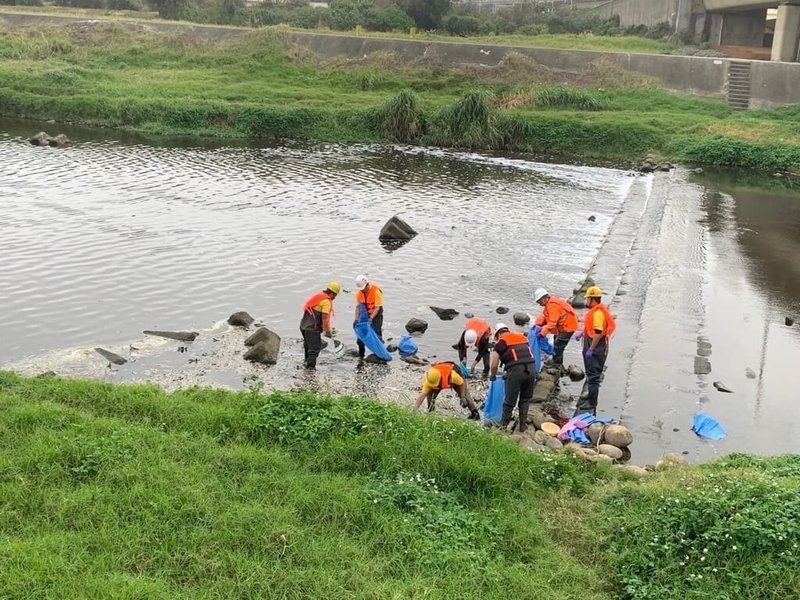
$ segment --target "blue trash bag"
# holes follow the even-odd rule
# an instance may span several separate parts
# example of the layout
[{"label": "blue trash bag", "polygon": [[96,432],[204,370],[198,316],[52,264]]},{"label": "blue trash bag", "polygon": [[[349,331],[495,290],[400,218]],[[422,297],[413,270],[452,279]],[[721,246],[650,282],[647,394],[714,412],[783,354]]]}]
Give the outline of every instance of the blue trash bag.
[{"label": "blue trash bag", "polygon": [[534,326],[530,331],[528,335],[528,341],[531,352],[534,358],[537,373],[541,372],[543,365],[543,360],[542,353],[552,356],[556,353],[551,343],[545,338],[540,336],[541,326]]},{"label": "blue trash bag", "polygon": [[694,416],[692,429],[698,436],[717,441],[723,439],[728,435],[724,428],[718,421],[707,415],[702,413],[697,413]]},{"label": "blue trash bag", "polygon": [[503,404],[505,393],[505,381],[501,378],[491,382],[487,394],[483,410],[484,414],[484,425],[496,424],[500,424],[502,418]]},{"label": "blue trash bag", "polygon": [[415,356],[418,352],[418,347],[416,343],[410,335],[405,335],[400,338],[397,345],[399,353],[401,357],[408,357]]},{"label": "blue trash bag", "polygon": [[387,362],[391,361],[392,357],[375,331],[370,324],[366,307],[362,304],[359,308],[359,318],[353,327],[355,333],[358,339],[373,353],[380,359]]}]

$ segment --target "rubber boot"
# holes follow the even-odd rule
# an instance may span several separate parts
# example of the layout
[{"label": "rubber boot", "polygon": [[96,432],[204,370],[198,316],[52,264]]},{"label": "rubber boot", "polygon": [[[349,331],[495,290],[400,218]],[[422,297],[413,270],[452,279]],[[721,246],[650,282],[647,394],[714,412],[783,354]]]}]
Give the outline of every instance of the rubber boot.
[{"label": "rubber boot", "polygon": [[473,410],[468,417],[468,420],[480,420],[480,414],[477,410]]},{"label": "rubber boot", "polygon": [[519,406],[519,422],[518,430],[521,434],[526,431],[528,426],[527,422],[529,407],[528,403],[523,406]]}]

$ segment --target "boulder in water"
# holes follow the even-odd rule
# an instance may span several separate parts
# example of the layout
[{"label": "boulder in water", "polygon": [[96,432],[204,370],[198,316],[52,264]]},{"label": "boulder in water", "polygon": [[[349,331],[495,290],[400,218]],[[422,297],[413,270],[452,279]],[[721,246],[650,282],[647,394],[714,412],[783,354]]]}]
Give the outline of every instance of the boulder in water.
[{"label": "boulder in water", "polygon": [[623,456],[623,451],[619,448],[615,446],[608,444],[600,444],[597,449],[599,453],[610,457],[614,460],[620,460]]},{"label": "boulder in water", "polygon": [[786,318],[785,316],[785,325],[790,327],[793,326],[794,322],[795,321],[791,318],[787,316]]},{"label": "boulder in water", "polygon": [[519,326],[523,326],[530,322],[530,315],[526,313],[520,312],[516,312],[518,313],[514,313],[513,318],[515,325]]},{"label": "boulder in water", "polygon": [[412,318],[406,323],[405,328],[409,334],[418,333],[422,334],[426,331],[428,327],[428,323],[422,319],[416,318]]},{"label": "boulder in water", "polygon": [[625,427],[621,425],[609,425],[605,430],[603,437],[605,442],[618,448],[627,448],[633,441],[632,433]]},{"label": "boulder in water", "polygon": [[257,362],[262,364],[271,365],[276,364],[278,359],[280,348],[280,337],[273,333],[269,332],[273,334],[268,339],[259,342],[252,346],[244,355],[244,359],[253,362]]},{"label": "boulder in water", "polygon": [[197,338],[199,334],[198,332],[177,331],[167,331],[145,330],[142,332],[146,335],[155,336],[185,342],[192,342]]},{"label": "boulder in water", "polygon": [[468,312],[464,314],[464,317],[468,319],[474,318],[474,314],[470,312]]},{"label": "boulder in water", "polygon": [[395,344],[388,344],[386,348],[388,352],[393,353],[398,351],[398,346]]},{"label": "boulder in water", "polygon": [[404,221],[395,215],[386,222],[382,228],[379,235],[379,240],[383,242],[392,242],[401,241],[405,242],[410,240],[418,234],[413,228]]},{"label": "boulder in water", "polygon": [[[261,327],[248,337],[244,342],[245,346],[251,347],[263,342],[276,347],[276,355],[280,348],[281,338],[275,333],[265,327]],[[327,347],[327,343],[325,343],[325,347]]]},{"label": "boulder in water", "polygon": [[70,140],[63,134],[60,134],[55,137],[48,139],[48,144],[50,147],[63,148],[70,146],[71,144]]},{"label": "boulder in water", "polygon": [[128,361],[124,358],[119,355],[109,351],[102,348],[95,348],[95,351],[102,356],[111,363],[117,365],[122,365],[127,363]]},{"label": "boulder in water", "polygon": [[234,313],[228,318],[227,322],[231,325],[240,327],[247,328],[254,323],[254,318],[245,311],[239,311]]},{"label": "boulder in water", "polygon": [[442,320],[454,320],[455,316],[459,315],[459,312],[453,309],[447,308],[441,308],[433,306],[430,306],[430,309]]},{"label": "boulder in water", "polygon": [[35,146],[49,146],[50,136],[45,132],[40,132],[28,139],[30,143]]},{"label": "boulder in water", "polygon": [[711,373],[711,364],[708,358],[700,356],[695,356],[694,363],[694,373],[703,375]]},{"label": "boulder in water", "polygon": [[496,308],[496,313],[499,314],[505,314],[509,312],[509,308],[502,306]]},{"label": "boulder in water", "polygon": [[604,424],[597,422],[590,425],[587,431],[587,434],[592,444],[597,445],[600,441],[603,435],[606,426]]}]

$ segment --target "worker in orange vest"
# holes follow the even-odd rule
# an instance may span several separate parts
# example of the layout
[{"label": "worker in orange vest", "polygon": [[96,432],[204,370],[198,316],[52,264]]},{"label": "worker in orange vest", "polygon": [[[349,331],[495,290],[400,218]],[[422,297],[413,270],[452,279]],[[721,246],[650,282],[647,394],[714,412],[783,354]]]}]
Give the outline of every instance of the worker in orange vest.
[{"label": "worker in orange vest", "polygon": [[467,320],[457,346],[459,361],[466,366],[468,349],[474,346],[477,352],[476,358],[469,369],[473,373],[481,359],[484,365],[484,376],[488,375],[489,369],[491,326],[485,321],[475,318]]},{"label": "worker in orange vest", "polygon": [[609,349],[609,342],[616,330],[616,322],[609,310],[602,302],[602,290],[596,286],[590,286],[585,293],[589,310],[585,316],[583,332],[578,336],[583,338],[583,352],[588,392],[586,396],[579,399],[576,410],[575,415],[587,412],[596,415],[600,385],[605,364]]},{"label": "worker in orange vest", "polygon": [[499,322],[495,327],[495,340],[494,351],[491,356],[490,381],[495,381],[500,363],[504,365],[505,394],[501,424],[504,428],[510,423],[514,407],[518,404],[519,414],[519,421],[518,430],[523,433],[527,428],[527,420],[529,405],[533,395],[536,378],[536,371],[534,359],[530,349],[527,337],[521,333],[511,332],[505,324]]},{"label": "worker in orange vest", "polygon": [[324,333],[327,337],[332,337],[336,334],[332,324],[334,310],[333,301],[341,291],[339,282],[333,281],[327,284],[326,289],[312,296],[304,305],[300,328],[304,343],[304,355],[305,367],[312,370],[316,369],[316,362],[322,347],[321,335]]},{"label": "worker in orange vest", "polygon": [[469,420],[480,420],[480,415],[476,405],[470,397],[465,379],[459,372],[456,364],[452,362],[434,363],[426,373],[422,389],[415,403],[415,410],[418,410],[424,400],[427,400],[428,411],[432,413],[435,409],[435,402],[441,390],[452,389],[459,395],[462,405],[470,409]]},{"label": "worker in orange vest", "polygon": [[541,326],[540,336],[545,337],[553,333],[554,339],[553,345],[555,352],[552,363],[557,367],[562,368],[564,351],[578,328],[578,316],[573,307],[564,299],[552,296],[544,288],[538,288],[534,294],[534,299],[543,309],[542,314],[536,319],[535,324]]},{"label": "worker in orange vest", "polygon": [[[356,295],[355,320],[358,321],[361,309],[365,309],[370,321],[371,326],[382,341],[382,329],[384,313],[382,289],[376,284],[363,275],[359,275],[356,279],[356,285],[358,289]],[[363,359],[365,355],[365,346],[360,339],[357,342],[359,359]]]}]

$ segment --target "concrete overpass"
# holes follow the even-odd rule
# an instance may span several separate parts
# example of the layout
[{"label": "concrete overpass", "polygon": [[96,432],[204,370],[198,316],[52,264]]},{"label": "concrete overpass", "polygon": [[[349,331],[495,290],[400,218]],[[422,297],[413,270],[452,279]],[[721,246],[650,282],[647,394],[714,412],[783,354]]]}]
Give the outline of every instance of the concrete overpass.
[{"label": "concrete overpass", "polygon": [[776,14],[774,35],[772,40],[771,59],[775,61],[797,62],[800,51],[800,1],[797,4],[758,0],[703,0],[706,11],[711,15],[711,31],[709,42],[724,45],[721,40],[741,38],[752,41],[752,34],[761,27],[762,33],[768,9],[777,9]]}]

